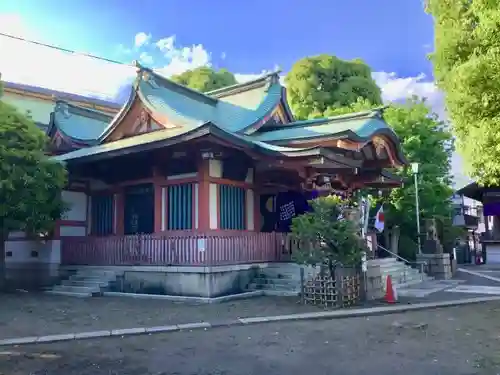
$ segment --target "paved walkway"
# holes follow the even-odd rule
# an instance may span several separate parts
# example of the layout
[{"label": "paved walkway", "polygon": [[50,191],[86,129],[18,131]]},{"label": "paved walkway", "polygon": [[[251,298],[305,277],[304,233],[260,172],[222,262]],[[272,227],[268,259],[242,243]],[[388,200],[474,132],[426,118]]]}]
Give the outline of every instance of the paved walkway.
[{"label": "paved walkway", "polygon": [[486,266],[465,266],[459,268],[454,278],[450,280],[434,280],[421,283],[408,287],[401,291],[402,296],[431,299],[436,300],[445,300],[451,298],[456,298],[457,293],[465,294],[469,297],[477,296],[496,295],[500,295],[500,267],[487,268]]},{"label": "paved walkway", "polygon": [[449,375],[466,374],[498,374],[500,370],[500,356],[498,352],[500,325],[498,318],[500,303],[496,302],[419,312],[338,320],[283,322],[215,329],[174,332],[163,334],[83,340],[26,346],[0,348],[0,374],[92,375],[144,375],[148,374],[205,375],[209,374],[240,375],[280,374],[295,375],[309,374],[328,375],[335,373],[348,375],[373,374]]}]

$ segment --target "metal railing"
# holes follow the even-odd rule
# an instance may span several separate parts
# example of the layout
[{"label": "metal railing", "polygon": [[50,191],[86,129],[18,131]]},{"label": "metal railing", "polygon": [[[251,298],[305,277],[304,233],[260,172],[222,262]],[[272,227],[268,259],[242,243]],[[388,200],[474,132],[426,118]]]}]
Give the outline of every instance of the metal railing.
[{"label": "metal railing", "polygon": [[[377,243],[377,247],[390,255],[400,261],[412,268],[418,269],[420,276],[421,281],[423,281],[428,267],[428,261],[411,261],[401,256],[382,246]],[[403,270],[403,274],[401,279],[396,281],[400,283],[406,283],[408,280],[408,275],[406,266]]]}]

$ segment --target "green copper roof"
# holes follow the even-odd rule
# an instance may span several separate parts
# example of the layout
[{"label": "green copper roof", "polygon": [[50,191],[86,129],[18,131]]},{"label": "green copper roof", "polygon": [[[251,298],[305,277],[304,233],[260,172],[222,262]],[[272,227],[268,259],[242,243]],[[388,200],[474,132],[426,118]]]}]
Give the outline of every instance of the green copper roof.
[{"label": "green copper roof", "polygon": [[218,137],[224,138],[236,144],[244,145],[250,149],[254,149],[266,154],[276,157],[282,157],[301,158],[315,156],[321,156],[325,158],[347,166],[354,167],[359,166],[352,163],[361,162],[348,159],[329,150],[323,149],[319,147],[305,148],[293,148],[271,145],[257,141],[255,142],[245,135],[240,135],[228,132],[211,123],[207,123],[202,126],[189,129],[185,128],[167,129],[148,133],[103,144],[81,149],[71,152],[53,157],[54,160],[65,162],[70,160],[75,161],[79,159],[92,159],[96,160],[103,157],[112,157],[124,152],[128,154],[141,151],[170,146],[184,141],[187,139],[192,139],[211,134]]},{"label": "green copper roof", "polygon": [[215,90],[207,92],[206,95],[219,99],[220,101],[230,103],[251,110],[257,110],[263,99],[268,93],[269,86],[270,82],[275,82],[279,80],[279,71],[276,71],[257,78],[253,80],[225,87]]},{"label": "green copper roof", "polygon": [[85,142],[90,144],[95,143],[97,139],[110,122],[112,117],[104,113],[90,109],[73,105],[64,101],[57,101],[53,113],[50,132],[52,128],[56,128],[64,135],[75,140]]},{"label": "green copper roof", "polygon": [[374,111],[358,113],[322,119],[317,119],[293,122],[274,130],[263,132],[259,132],[253,136],[254,138],[261,141],[279,144],[286,144],[295,141],[303,141],[327,137],[330,139],[348,137],[357,140],[365,140],[380,132],[388,134],[395,137],[396,135],[383,119],[379,109]]},{"label": "green copper roof", "polygon": [[137,92],[144,104],[150,107],[152,111],[161,113],[173,122],[184,125],[188,124],[194,126],[210,122],[217,124],[220,128],[232,132],[238,132],[243,131],[263,118],[278,105],[281,98],[281,87],[278,82],[269,84],[265,89],[265,93],[261,92],[260,100],[254,100],[254,108],[246,108],[237,104],[203,95],[187,93],[184,88],[158,75],[152,74],[146,79],[142,78],[138,80]]},{"label": "green copper roof", "polygon": [[[238,92],[239,95],[246,94],[242,98],[237,95],[230,96],[226,95],[222,98],[201,93],[171,81],[146,68],[140,67],[138,75],[134,85],[134,89],[126,105],[102,133],[99,138],[103,140],[117,125],[137,95],[144,105],[150,109],[153,113],[160,114],[176,125],[194,127],[210,122],[229,132],[244,132],[254,128],[274,110],[281,100],[282,90],[277,73],[258,80],[258,90],[246,90],[246,92]],[[247,85],[255,85],[254,80]],[[241,87],[237,88],[241,91]]]},{"label": "green copper roof", "polygon": [[[327,151],[319,147],[307,148],[287,147],[292,145],[297,146],[301,142],[325,139],[347,138],[360,142],[367,141],[376,134],[386,134],[398,144],[396,135],[383,119],[382,110],[376,110],[328,118],[292,122],[276,126],[269,130],[262,126],[269,120],[273,111],[278,105],[283,104],[285,92],[279,81],[278,73],[268,74],[253,81],[214,91],[204,94],[175,83],[145,68],[139,66],[138,75],[127,104],[112,118],[107,114],[61,102],[57,102],[53,115],[53,126],[69,137],[92,146],[58,156],[57,160],[68,160],[92,157],[109,152],[114,153],[124,149],[137,150],[146,147],[162,147],[187,140],[206,131],[225,138],[230,141],[261,152],[276,156],[297,157],[319,155],[333,158],[340,163],[348,163],[347,159],[331,150]],[[137,98],[150,110],[153,115],[160,115],[179,127],[134,136],[113,142],[105,142],[106,138],[122,121]]]}]

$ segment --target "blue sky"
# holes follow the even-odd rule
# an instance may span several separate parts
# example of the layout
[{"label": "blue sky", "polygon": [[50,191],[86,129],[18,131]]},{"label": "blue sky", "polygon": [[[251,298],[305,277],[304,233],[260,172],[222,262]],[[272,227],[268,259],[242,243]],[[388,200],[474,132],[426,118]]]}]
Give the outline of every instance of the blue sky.
[{"label": "blue sky", "polygon": [[[321,53],[330,53],[346,59],[361,57],[376,71],[396,72],[400,76],[415,76],[421,73],[431,75],[431,66],[426,57],[433,42],[432,19],[423,12],[422,0],[355,0],[343,1],[321,0],[259,0],[245,1],[223,0],[202,1],[196,0],[95,0],[73,1],[49,0],[4,0],[0,6],[0,12],[17,14],[38,33],[38,38],[63,47],[128,61],[128,56],[121,55],[117,46],[131,46],[136,33],[141,32],[152,35],[152,41],[176,34],[176,42],[183,46],[202,44],[211,54],[213,65],[226,67],[232,71],[242,73],[255,73],[279,65],[286,71],[298,58]],[[148,51],[157,60],[161,60],[159,51],[152,48]]]},{"label": "blue sky", "polygon": [[[127,63],[137,59],[167,76],[202,65],[226,68],[236,74],[238,80],[243,81],[279,66],[285,73],[299,58],[322,53],[333,54],[343,59],[361,58],[373,68],[373,76],[381,88],[384,101],[400,101],[413,94],[425,97],[436,112],[445,117],[443,97],[433,82],[431,64],[427,57],[433,46],[433,20],[423,11],[423,0],[254,0],[248,1],[222,0],[0,0],[0,31],[80,52],[93,54]],[[133,78],[135,71],[131,66],[105,63],[80,55],[71,55],[21,42],[9,40],[0,36],[0,71],[4,80],[28,84],[103,98],[116,98],[124,84]],[[464,183],[459,158],[455,156],[453,161],[458,186]]]}]

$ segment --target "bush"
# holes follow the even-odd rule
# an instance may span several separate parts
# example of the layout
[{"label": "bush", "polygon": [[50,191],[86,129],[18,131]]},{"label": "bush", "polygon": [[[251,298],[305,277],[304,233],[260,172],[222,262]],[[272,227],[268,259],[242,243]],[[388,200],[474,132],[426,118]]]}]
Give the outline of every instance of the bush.
[{"label": "bush", "polygon": [[359,266],[363,254],[367,249],[365,243],[359,235],[357,223],[347,220],[343,216],[343,212],[348,203],[336,197],[322,197],[310,202],[312,210],[293,219],[292,224],[292,238],[299,242],[298,248],[293,254],[293,260],[300,264],[314,265],[325,265],[328,269],[333,278],[335,266]]}]

